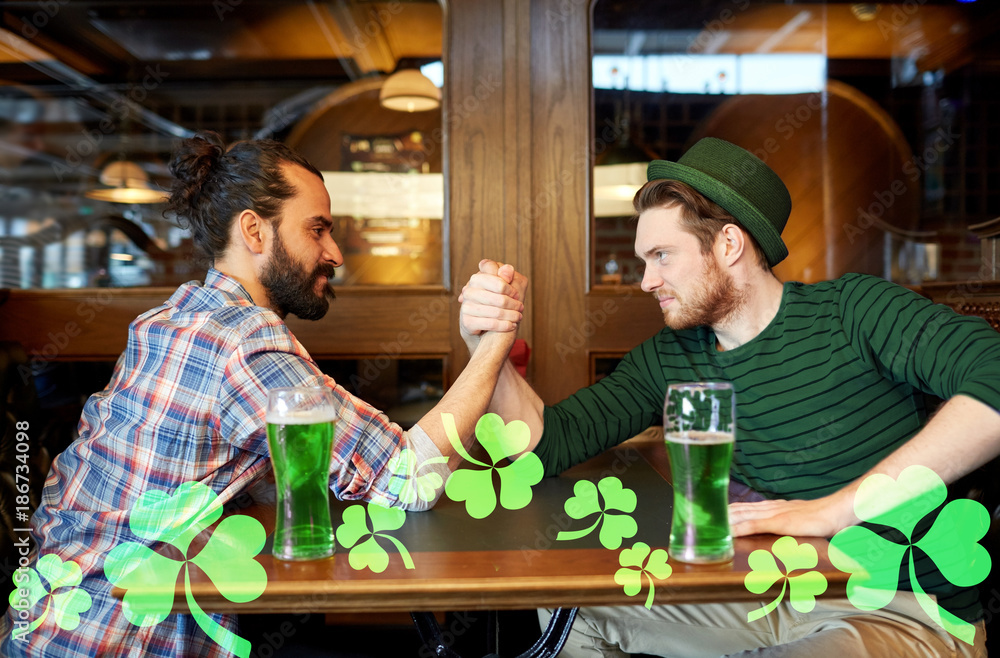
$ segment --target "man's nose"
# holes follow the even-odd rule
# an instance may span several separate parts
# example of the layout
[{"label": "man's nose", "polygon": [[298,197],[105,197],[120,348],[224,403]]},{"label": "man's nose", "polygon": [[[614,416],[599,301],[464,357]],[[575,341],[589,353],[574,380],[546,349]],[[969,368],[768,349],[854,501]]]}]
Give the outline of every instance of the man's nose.
[{"label": "man's nose", "polygon": [[641,289],[645,292],[650,293],[663,285],[663,281],[657,274],[654,268],[646,267],[643,274],[641,285]]},{"label": "man's nose", "polygon": [[325,242],[322,256],[325,262],[329,262],[335,267],[339,267],[343,265],[343,255],[339,247],[334,239],[328,235]]}]

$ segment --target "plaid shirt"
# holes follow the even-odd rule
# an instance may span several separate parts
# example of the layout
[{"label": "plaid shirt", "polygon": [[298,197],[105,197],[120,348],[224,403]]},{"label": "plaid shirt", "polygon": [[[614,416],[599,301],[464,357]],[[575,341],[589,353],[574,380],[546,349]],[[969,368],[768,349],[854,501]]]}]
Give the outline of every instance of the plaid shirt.
[{"label": "plaid shirt", "polygon": [[[17,612],[12,609],[0,621],[0,656],[204,656],[231,655],[207,637],[188,614],[171,614],[156,626],[140,627],[128,622],[104,572],[105,556],[125,541],[151,544],[129,530],[129,514],[141,494],[153,490],[172,491],[183,482],[198,481],[212,489],[224,505],[262,480],[270,468],[264,420],[269,388],[298,385],[327,385],[342,407],[336,429],[329,487],[341,499],[372,500],[388,506],[398,502],[389,490],[388,460],[413,440],[427,437],[419,430],[410,437],[380,412],[356,398],[325,376],[275,312],[254,306],[249,294],[233,279],[212,268],[203,287],[194,281],[181,286],[164,305],[142,315],[130,324],[128,344],[106,389],[87,400],[79,426],[79,439],[55,459],[31,527],[41,555],[53,553],[63,561],[74,560],[83,570],[83,586],[94,602],[72,632],[58,627],[51,609],[27,642],[13,639],[11,633]],[[211,615],[217,623],[237,633],[235,615]],[[37,620],[52,597],[45,597],[30,610],[29,621]]]}]

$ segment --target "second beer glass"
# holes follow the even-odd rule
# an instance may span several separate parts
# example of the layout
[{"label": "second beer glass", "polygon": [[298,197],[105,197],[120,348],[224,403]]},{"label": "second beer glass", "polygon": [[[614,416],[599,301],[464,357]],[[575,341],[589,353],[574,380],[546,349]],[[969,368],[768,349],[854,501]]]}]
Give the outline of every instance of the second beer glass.
[{"label": "second beer glass", "polygon": [[673,513],[669,544],[669,555],[679,561],[700,563],[723,562],[733,559],[734,551],[728,516],[729,471],[734,450],[736,407],[732,383],[702,382],[669,385],[664,414],[666,444],[670,462],[674,495]]},{"label": "second beer glass", "polygon": [[267,437],[276,482],[277,506],[273,555],[283,560],[304,560],[328,557],[334,553],[334,536],[331,523],[328,485],[336,407],[331,391],[324,387],[273,388],[269,393],[267,416]]}]

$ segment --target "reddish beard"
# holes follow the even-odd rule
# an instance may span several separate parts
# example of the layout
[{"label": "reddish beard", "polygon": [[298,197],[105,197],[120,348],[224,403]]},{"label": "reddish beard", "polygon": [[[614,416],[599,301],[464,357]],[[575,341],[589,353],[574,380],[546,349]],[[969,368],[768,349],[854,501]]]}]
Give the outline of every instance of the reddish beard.
[{"label": "reddish beard", "polygon": [[701,276],[702,285],[688,293],[683,300],[676,297],[674,303],[663,310],[664,322],[670,328],[676,331],[691,329],[700,326],[710,326],[717,325],[738,310],[745,302],[744,290],[738,289],[731,275],[720,267],[710,254],[705,258],[706,266]]}]

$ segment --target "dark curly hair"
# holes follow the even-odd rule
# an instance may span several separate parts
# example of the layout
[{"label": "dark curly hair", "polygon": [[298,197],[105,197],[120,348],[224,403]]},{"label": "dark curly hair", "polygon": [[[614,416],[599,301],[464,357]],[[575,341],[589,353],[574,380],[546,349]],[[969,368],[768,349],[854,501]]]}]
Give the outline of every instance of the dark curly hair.
[{"label": "dark curly hair", "polygon": [[195,246],[212,263],[224,253],[228,245],[232,221],[245,209],[251,209],[270,222],[276,222],[284,201],[295,194],[295,188],[282,175],[281,164],[289,163],[298,165],[322,178],[321,173],[304,158],[282,143],[271,140],[256,140],[236,142],[227,149],[220,135],[211,131],[204,131],[182,141],[168,168],[174,177],[167,209],[174,212],[181,226],[190,227]]}]

